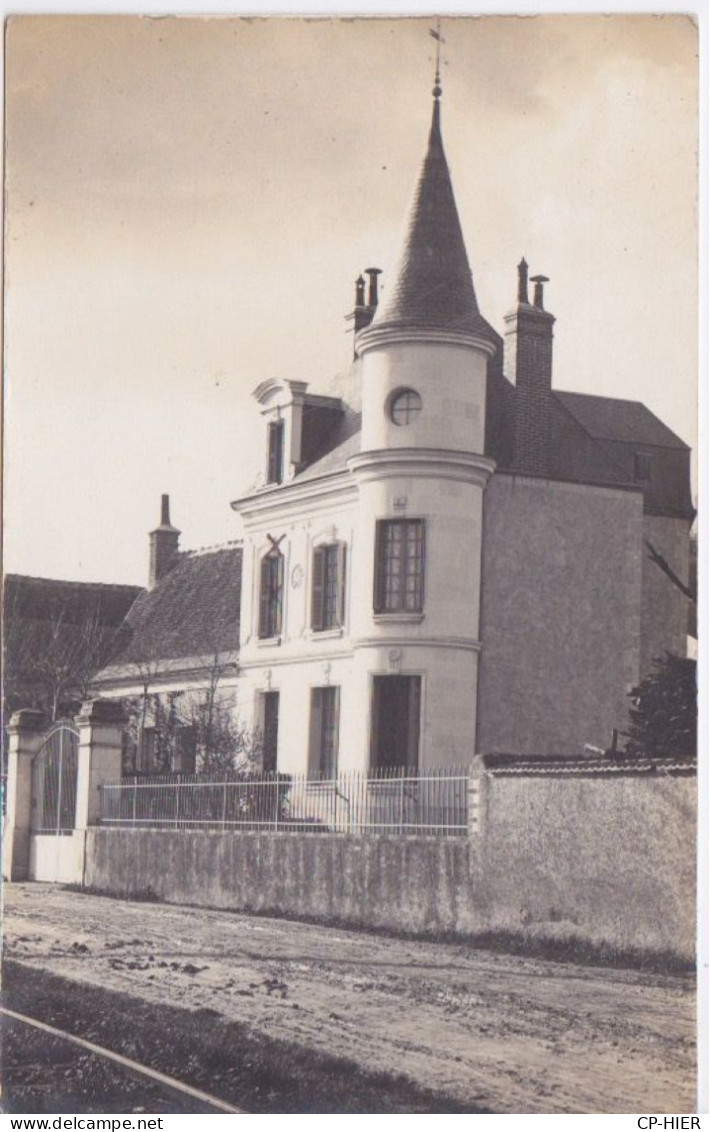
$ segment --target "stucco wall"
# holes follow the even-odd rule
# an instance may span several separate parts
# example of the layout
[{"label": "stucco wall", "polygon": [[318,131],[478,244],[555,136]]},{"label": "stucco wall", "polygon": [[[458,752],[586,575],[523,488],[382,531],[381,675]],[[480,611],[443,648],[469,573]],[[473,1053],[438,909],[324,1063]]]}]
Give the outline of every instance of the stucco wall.
[{"label": "stucco wall", "polygon": [[642,502],[639,493],[496,473],[485,491],[478,750],[542,753],[580,752],[586,743],[607,746],[613,727],[624,728],[627,718],[626,693],[638,680],[642,551]]},{"label": "stucco wall", "polygon": [[[650,670],[653,660],[668,651],[685,657],[689,602],[658,566],[651,561],[645,545],[642,567],[642,619],[640,676],[646,675]],[[689,532],[690,524],[688,520],[644,515],[644,537],[664,558],[684,583],[688,583],[689,567]]]},{"label": "stucco wall", "polygon": [[316,918],[401,931],[470,935],[492,930],[522,932],[545,938],[573,938],[596,944],[672,952],[687,960],[694,955],[695,779],[678,776],[585,777],[576,775],[499,777],[485,774],[481,783],[481,832],[469,838],[446,838],[187,832],[93,828],[87,834],[86,884],[124,895],[150,890],[169,902]]},{"label": "stucco wall", "polygon": [[594,940],[614,941],[620,947],[668,948],[691,958],[695,936],[695,891],[696,777],[649,775],[572,776],[485,776],[487,798],[482,837],[482,873],[486,889],[484,899],[496,923],[561,924]]}]

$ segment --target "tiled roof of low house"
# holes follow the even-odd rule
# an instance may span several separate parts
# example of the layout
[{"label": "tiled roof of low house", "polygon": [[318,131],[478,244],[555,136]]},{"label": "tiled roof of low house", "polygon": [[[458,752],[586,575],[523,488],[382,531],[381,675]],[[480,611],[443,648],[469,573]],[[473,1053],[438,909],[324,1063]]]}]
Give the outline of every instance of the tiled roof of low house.
[{"label": "tiled roof of low house", "polygon": [[593,438],[654,446],[688,449],[687,445],[653,414],[643,403],[601,396],[555,390],[553,395],[570,411]]},{"label": "tiled roof of low house", "polygon": [[198,658],[239,649],[242,560],[242,543],[231,544],[185,552],[178,555],[175,565],[150,590],[143,592],[134,605],[120,630],[118,651],[98,679],[106,678],[110,670],[143,662],[181,658]]},{"label": "tiled roof of low house", "polygon": [[63,619],[69,622],[81,620],[89,614],[97,616],[102,625],[119,626],[138,596],[143,592],[141,587],[128,585],[68,581],[15,574],[7,574],[4,580],[3,592],[4,608],[7,617],[11,613],[38,621],[55,616],[60,612]]},{"label": "tiled roof of low house", "polygon": [[687,755],[657,757],[643,756],[629,756],[623,753],[597,755],[577,754],[567,756],[545,755],[524,755],[495,753],[481,756],[482,764],[487,773],[497,776],[587,776],[696,774],[697,762],[695,756]]}]

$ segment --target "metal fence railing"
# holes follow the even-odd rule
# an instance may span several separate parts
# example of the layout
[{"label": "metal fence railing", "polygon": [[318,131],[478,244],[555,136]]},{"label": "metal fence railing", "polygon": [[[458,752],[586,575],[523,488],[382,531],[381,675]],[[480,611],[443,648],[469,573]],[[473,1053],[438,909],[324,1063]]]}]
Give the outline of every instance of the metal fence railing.
[{"label": "metal fence railing", "polygon": [[327,781],[282,774],[243,778],[230,774],[137,776],[101,786],[100,822],[105,826],[170,829],[301,832],[335,832],[347,834],[392,833],[430,835],[464,835],[468,832],[472,799],[470,777],[466,769],[452,768],[415,774],[403,769],[366,774],[349,771]]}]

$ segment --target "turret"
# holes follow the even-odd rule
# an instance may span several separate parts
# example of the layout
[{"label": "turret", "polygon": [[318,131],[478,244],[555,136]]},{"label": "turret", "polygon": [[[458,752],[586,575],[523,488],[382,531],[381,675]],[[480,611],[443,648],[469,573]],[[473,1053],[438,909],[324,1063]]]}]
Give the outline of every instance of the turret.
[{"label": "turret", "polygon": [[380,300],[371,322],[356,336],[356,352],[363,358],[363,450],[420,446],[483,453],[487,360],[495,351],[495,334],[480,314],[442,141],[440,121],[440,86],[436,84],[427,150],[408,217],[402,251],[395,272],[387,279],[386,297]]}]

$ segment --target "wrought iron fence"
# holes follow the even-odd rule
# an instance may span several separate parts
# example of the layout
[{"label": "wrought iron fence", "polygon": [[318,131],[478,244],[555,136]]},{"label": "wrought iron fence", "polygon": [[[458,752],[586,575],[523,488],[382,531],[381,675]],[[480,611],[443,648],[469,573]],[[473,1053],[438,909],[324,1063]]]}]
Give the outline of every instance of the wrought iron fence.
[{"label": "wrought iron fence", "polygon": [[75,825],[79,733],[71,724],[61,721],[52,727],[34,758],[32,766],[32,787],[31,828],[33,833],[52,834],[58,835],[71,833]]},{"label": "wrought iron fence", "polygon": [[101,787],[101,824],[109,827],[296,832],[360,834],[394,833],[428,835],[465,835],[469,829],[472,783],[466,768],[451,768],[414,775],[408,770],[396,769],[367,774],[349,771],[327,780],[280,774],[243,778],[233,775],[187,775],[135,776]]}]

